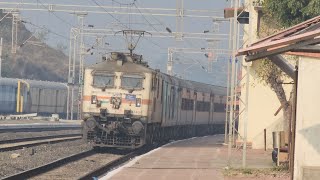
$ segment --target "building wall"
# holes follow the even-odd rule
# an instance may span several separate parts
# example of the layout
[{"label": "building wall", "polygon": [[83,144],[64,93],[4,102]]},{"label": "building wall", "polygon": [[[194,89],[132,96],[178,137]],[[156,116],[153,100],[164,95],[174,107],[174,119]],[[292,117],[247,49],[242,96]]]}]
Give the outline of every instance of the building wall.
[{"label": "building wall", "polygon": [[294,180],[308,180],[319,179],[320,173],[320,142],[319,138],[320,132],[320,120],[319,105],[316,103],[320,102],[320,59],[301,57],[299,63],[298,88],[297,107],[296,130],[296,138],[294,168]]},{"label": "building wall", "polygon": [[[264,149],[264,129],[266,129],[266,144],[268,149],[272,149],[272,131],[279,131],[283,130],[283,114],[281,110],[276,117],[274,114],[280,106],[280,103],[276,96],[275,92],[272,91],[270,87],[259,81],[256,72],[259,66],[259,61],[256,61],[251,64],[249,64],[250,68],[249,77],[249,109],[248,116],[246,115],[245,111],[240,115],[239,120],[239,132],[242,137],[244,133],[243,129],[244,127],[243,125],[244,119],[248,117],[247,122],[247,140],[252,143],[252,148],[257,149]],[[258,12],[252,5],[247,7],[247,9],[250,13],[250,25],[245,25],[244,41],[247,44],[255,43],[258,39],[257,35],[258,29]],[[246,91],[246,78],[244,77],[241,83],[241,98],[245,103]],[[246,68],[247,62],[246,64],[243,59],[242,74],[245,77],[247,73]],[[291,84],[285,87],[288,96],[291,91]],[[242,103],[240,103],[240,112],[247,107]],[[246,0],[247,5],[252,0]],[[237,141],[242,141],[241,137]]]},{"label": "building wall", "polygon": [[[263,149],[265,145],[264,144],[264,129],[266,129],[266,144],[268,149],[271,149],[273,147],[272,136],[272,131],[283,131],[284,126],[283,114],[281,110],[276,116],[274,115],[281,105],[274,91],[272,91],[270,87],[260,81],[256,74],[256,70],[259,65],[259,61],[254,62],[250,68],[250,73],[249,94],[248,98],[249,100],[247,126],[247,140],[252,143],[252,148],[257,149]],[[244,118],[247,118],[245,111],[240,117],[239,122],[239,127],[240,135],[244,135],[243,128],[243,124]],[[241,97],[245,102],[246,90],[245,81],[242,87],[241,93]],[[285,90],[289,96],[291,89],[291,85],[289,86],[285,86]],[[246,106],[240,103],[240,111],[246,108]],[[243,68],[243,72],[247,69]],[[241,141],[241,137],[239,140]]]}]

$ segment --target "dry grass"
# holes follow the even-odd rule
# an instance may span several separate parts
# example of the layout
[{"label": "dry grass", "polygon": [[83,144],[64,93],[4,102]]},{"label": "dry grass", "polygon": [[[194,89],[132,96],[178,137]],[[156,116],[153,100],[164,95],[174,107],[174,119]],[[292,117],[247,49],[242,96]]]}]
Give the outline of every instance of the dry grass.
[{"label": "dry grass", "polygon": [[279,167],[277,167],[262,169],[257,169],[249,168],[243,169],[241,168],[237,169],[233,168],[228,169],[224,169],[223,174],[224,176],[231,177],[263,177],[268,176],[277,177],[288,176],[289,174],[287,167],[283,166]]}]

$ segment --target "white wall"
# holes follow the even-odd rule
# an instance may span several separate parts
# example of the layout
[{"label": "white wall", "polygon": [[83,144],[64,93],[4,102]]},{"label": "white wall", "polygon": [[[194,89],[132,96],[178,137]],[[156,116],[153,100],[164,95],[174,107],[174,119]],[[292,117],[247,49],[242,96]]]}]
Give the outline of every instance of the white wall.
[{"label": "white wall", "polygon": [[[252,142],[252,148],[257,149],[264,149],[264,129],[266,129],[266,144],[268,149],[271,149],[273,147],[272,136],[272,131],[283,131],[284,129],[283,113],[280,111],[277,116],[274,116],[275,113],[281,105],[274,91],[272,91],[270,87],[259,81],[259,79],[256,74],[256,70],[259,65],[259,61],[254,62],[250,68],[249,98],[249,105],[247,133],[248,142]],[[243,124],[244,118],[247,118],[245,112],[240,116],[239,125],[239,129],[240,135],[243,135]],[[241,94],[241,99],[245,100],[246,92],[245,86],[245,82],[243,83]],[[285,90],[288,95],[291,90],[291,85],[285,86]],[[240,104],[240,110],[246,108],[244,105]],[[246,74],[244,67],[243,73]]]},{"label": "white wall", "polygon": [[[248,125],[247,134],[248,142],[252,142],[252,148],[257,149],[264,149],[264,129],[266,129],[267,135],[267,147],[268,149],[272,148],[272,131],[283,131],[283,114],[281,110],[277,116],[273,116],[280,106],[280,102],[276,96],[275,92],[272,91],[270,87],[259,81],[256,72],[259,66],[259,61],[254,61],[250,67],[250,71],[249,75],[250,79],[249,88],[249,102]],[[249,10],[250,14],[250,21],[252,27],[250,31],[249,25],[245,25],[244,42],[248,42],[244,46],[245,48],[247,44],[255,43],[258,39],[257,35],[258,29],[258,13],[253,6],[250,6],[245,10]],[[242,137],[244,133],[243,128],[243,120],[248,117],[244,111],[240,116],[239,123],[239,132]],[[246,77],[244,77],[241,83],[241,98],[245,103],[246,89]],[[246,71],[246,64],[248,63],[243,62],[242,75],[245,76],[247,72]],[[288,96],[291,91],[291,85],[288,85],[284,88]],[[240,112],[247,107],[242,103],[240,103]],[[246,3],[248,3],[253,0],[246,0]],[[242,141],[240,137],[237,141]]]},{"label": "white wall", "polygon": [[[320,108],[319,104],[320,100],[320,59],[317,59],[301,57],[299,63],[298,88],[297,110],[296,129],[295,161],[294,162],[295,165],[294,170],[294,180],[311,180],[320,178],[320,113]],[[315,173],[309,174],[308,177],[303,177],[303,168],[306,167],[310,167],[304,171],[307,172],[314,171]]]}]

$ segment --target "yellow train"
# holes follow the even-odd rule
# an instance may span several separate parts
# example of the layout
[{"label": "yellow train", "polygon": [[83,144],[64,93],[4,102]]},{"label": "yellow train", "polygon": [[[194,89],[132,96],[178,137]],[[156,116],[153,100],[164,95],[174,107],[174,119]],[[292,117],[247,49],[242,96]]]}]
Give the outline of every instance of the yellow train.
[{"label": "yellow train", "polygon": [[83,110],[84,123],[83,127],[84,139],[89,142],[94,143],[94,146],[98,146],[124,148],[137,148],[142,146],[147,143],[172,139],[177,139],[209,134],[224,132],[226,89],[225,87],[216,86],[185,80],[170,76],[159,71],[149,68],[140,55],[126,53],[114,52],[101,63],[86,67],[84,75]]}]

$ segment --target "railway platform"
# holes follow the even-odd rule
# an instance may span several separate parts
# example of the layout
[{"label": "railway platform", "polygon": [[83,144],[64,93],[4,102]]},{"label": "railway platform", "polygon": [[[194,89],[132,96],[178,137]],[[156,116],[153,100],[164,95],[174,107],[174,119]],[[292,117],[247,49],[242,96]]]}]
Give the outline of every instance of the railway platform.
[{"label": "railway platform", "polygon": [[[180,180],[224,180],[223,170],[227,165],[228,154],[227,147],[222,145],[224,137],[223,135],[216,135],[212,136],[193,138],[174,142],[160,148],[154,150],[142,156],[138,157],[122,167],[109,173],[101,179],[116,180],[162,180],[167,179]],[[255,150],[249,149],[248,152],[247,163],[249,168],[272,168],[271,151]],[[232,167],[241,168],[242,162],[242,151],[238,149],[233,149],[232,156]]]}]

